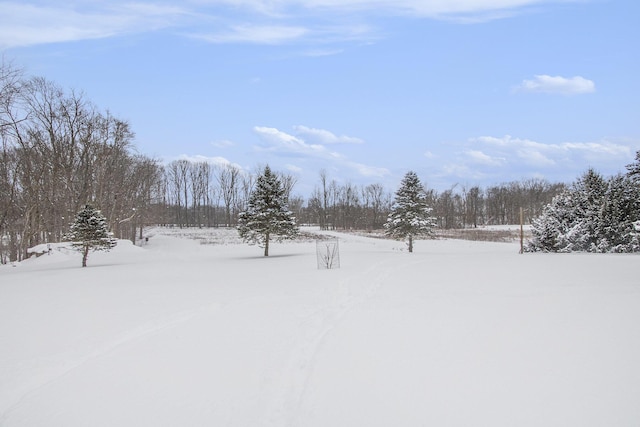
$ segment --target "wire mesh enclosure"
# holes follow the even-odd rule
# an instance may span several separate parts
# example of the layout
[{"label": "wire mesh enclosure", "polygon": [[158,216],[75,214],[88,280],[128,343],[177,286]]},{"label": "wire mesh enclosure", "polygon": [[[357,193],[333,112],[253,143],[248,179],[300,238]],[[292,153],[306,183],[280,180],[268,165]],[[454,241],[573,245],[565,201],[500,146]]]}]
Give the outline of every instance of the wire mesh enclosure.
[{"label": "wire mesh enclosure", "polygon": [[333,240],[316,240],[316,248],[318,269],[335,269],[340,267],[339,244],[337,239]]}]

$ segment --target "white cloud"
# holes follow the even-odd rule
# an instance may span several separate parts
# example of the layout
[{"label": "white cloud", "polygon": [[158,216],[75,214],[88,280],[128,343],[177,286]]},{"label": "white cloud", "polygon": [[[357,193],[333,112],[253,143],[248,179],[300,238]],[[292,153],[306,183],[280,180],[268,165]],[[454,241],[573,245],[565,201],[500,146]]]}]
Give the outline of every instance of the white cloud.
[{"label": "white cloud", "polygon": [[253,131],[260,136],[265,141],[270,144],[265,148],[261,149],[265,151],[310,155],[321,155],[325,156],[329,154],[324,146],[315,144],[308,144],[303,140],[295,136],[291,135],[272,127],[264,127],[256,126]]},{"label": "white cloud", "polygon": [[509,145],[513,138],[509,135],[500,138],[488,136],[482,136],[475,138],[470,139],[471,142],[480,142],[493,145],[504,146]]},{"label": "white cloud", "polygon": [[447,159],[427,160],[435,175],[443,182],[453,182],[461,180],[474,184],[479,183],[486,185],[526,178],[545,178],[553,182],[559,181],[568,183],[574,180],[590,166],[606,175],[613,174],[624,171],[624,166],[629,163],[640,146],[640,140],[619,140],[604,139],[600,141],[547,143],[506,135],[501,137],[487,136],[472,138],[462,143],[457,153]]},{"label": "white cloud", "polygon": [[500,166],[504,164],[506,160],[501,157],[493,157],[488,155],[481,151],[477,150],[469,150],[465,153],[472,162],[475,163],[488,166]]},{"label": "white cloud", "polygon": [[296,134],[301,136],[306,140],[310,140],[317,143],[325,145],[338,144],[361,144],[365,142],[361,139],[344,135],[338,136],[328,130],[312,128],[300,125],[294,127]]},{"label": "white cloud", "polygon": [[139,3],[116,4],[95,2],[82,8],[74,8],[70,5],[53,6],[12,2],[0,2],[0,47],[13,47],[40,44],[102,38],[130,33],[151,31],[176,25],[184,18],[188,16],[189,12],[179,7]]},{"label": "white cloud", "polygon": [[604,140],[599,142],[575,143],[567,142],[560,145],[563,149],[585,152],[597,156],[601,155],[616,156],[627,156],[631,155],[633,151],[630,147]]},{"label": "white cloud", "polygon": [[309,48],[298,55],[313,57],[334,55],[343,52],[343,48],[335,48],[335,43],[350,42],[364,42],[376,39],[375,32],[369,25],[330,25],[316,22],[317,20],[307,19],[293,15],[279,17],[275,19],[256,16],[247,17],[248,22],[233,23],[231,18],[222,20],[222,26],[227,29],[217,29],[213,31],[192,31],[187,35],[192,38],[202,40],[210,43],[223,44],[231,43],[236,44],[260,44],[267,45],[306,44]]},{"label": "white cloud", "polygon": [[506,135],[501,138],[486,136],[471,139],[470,141],[483,144],[487,147],[497,149],[505,163],[509,162],[513,163],[515,159],[520,159],[523,163],[531,166],[540,167],[554,166],[558,163],[548,156],[556,156],[564,154],[561,146],[550,144],[544,144],[527,139],[515,138],[509,135]]},{"label": "white cloud", "polygon": [[191,155],[181,154],[183,155],[178,156],[177,160],[187,160],[194,163],[203,162],[208,163],[214,166],[227,166],[231,165],[243,171],[243,167],[236,163],[234,163],[223,157],[217,156]]},{"label": "white cloud", "polygon": [[[472,21],[494,19],[512,15],[518,10],[537,5],[549,3],[549,0],[413,0],[282,0],[275,2],[267,0],[222,0],[223,3],[241,4],[258,12],[272,15],[278,15],[295,8],[309,9],[318,13],[322,12],[333,13],[339,12],[346,13],[362,13],[370,11],[382,12],[390,14],[437,18],[459,18],[464,21]],[[220,3],[220,0],[210,0],[210,3]],[[554,0],[559,3],[567,0]]]},{"label": "white cloud", "polygon": [[442,166],[442,171],[441,176],[452,177],[456,179],[471,180],[480,180],[485,178],[486,174],[483,173],[474,168],[470,167],[467,165],[460,163],[449,163]]},{"label": "white cloud", "polygon": [[235,146],[235,143],[233,141],[227,140],[218,140],[220,141],[215,141],[211,143],[211,145],[217,148],[226,148],[230,147]]},{"label": "white cloud", "polygon": [[313,49],[315,50],[310,50],[303,53],[303,56],[312,57],[318,57],[331,56],[340,54],[344,52],[344,49]]},{"label": "white cloud", "polygon": [[[630,145],[618,143],[608,140],[593,142],[577,142],[543,143],[527,139],[516,138],[509,135],[501,137],[495,137],[485,136],[471,139],[469,143],[475,146],[481,146],[483,152],[491,159],[500,158],[504,159],[503,166],[516,170],[527,170],[539,173],[545,171],[553,174],[562,168],[566,169],[575,168],[576,172],[589,166],[602,165],[613,165],[624,166],[626,160],[633,156],[634,150]],[[476,156],[475,160],[480,157]]]},{"label": "white cloud", "polygon": [[372,177],[381,178],[386,176],[390,174],[389,169],[370,166],[359,163],[348,161],[350,162],[346,162],[346,165],[355,170],[362,176],[367,177]]},{"label": "white cloud", "polygon": [[538,160],[545,158],[543,162],[550,165],[557,164],[560,159],[572,156],[587,156],[596,157],[607,156],[621,158],[628,157],[633,153],[633,149],[627,145],[616,143],[608,140],[604,140],[597,142],[566,142],[555,144],[547,144],[534,141],[527,139],[515,138],[509,135],[498,138],[496,137],[484,136],[470,139],[471,143],[479,143],[488,146],[500,147],[508,152],[514,153],[519,157],[525,159],[536,156]]},{"label": "white cloud", "polygon": [[[556,166],[557,162],[543,153],[544,149],[538,150],[531,148],[523,148],[516,151],[517,157],[521,159],[525,164],[536,167],[540,167],[544,168]],[[555,147],[549,147],[549,150],[553,150]]]},{"label": "white cloud", "polygon": [[592,81],[580,76],[568,78],[560,76],[537,75],[531,80],[524,80],[520,85],[516,87],[516,91],[538,93],[543,93],[569,95],[575,95],[595,92],[595,83]]},{"label": "white cloud", "polygon": [[254,43],[271,45],[296,42],[302,40],[317,48],[308,50],[307,55],[328,55],[338,53],[342,50],[326,46],[337,42],[376,40],[378,31],[366,21],[373,15],[385,14],[472,22],[503,18],[535,5],[564,2],[568,0],[305,0],[195,0],[182,3],[178,6],[162,5],[146,0],[131,2],[120,0],[105,0],[59,3],[33,0],[29,3],[12,0],[0,2],[0,48],[100,38],[172,28],[178,33],[215,43]]},{"label": "white cloud", "polygon": [[193,35],[194,38],[198,38],[213,43],[244,43],[265,44],[270,45],[286,43],[300,39],[310,31],[308,29],[300,26],[287,26],[242,24],[234,26],[228,31],[216,34],[205,34]]},{"label": "white cloud", "polygon": [[[371,166],[356,162],[350,160],[338,152],[328,150],[324,145],[307,143],[302,137],[291,135],[276,128],[255,126],[254,131],[266,144],[266,146],[257,147],[258,151],[269,152],[283,156],[294,156],[304,160],[310,160],[334,166],[338,169],[348,168],[365,177],[381,177],[389,174],[388,169]],[[309,132],[313,135],[317,137],[317,132]],[[327,137],[323,132],[319,133]],[[302,127],[306,130],[311,128]]]}]

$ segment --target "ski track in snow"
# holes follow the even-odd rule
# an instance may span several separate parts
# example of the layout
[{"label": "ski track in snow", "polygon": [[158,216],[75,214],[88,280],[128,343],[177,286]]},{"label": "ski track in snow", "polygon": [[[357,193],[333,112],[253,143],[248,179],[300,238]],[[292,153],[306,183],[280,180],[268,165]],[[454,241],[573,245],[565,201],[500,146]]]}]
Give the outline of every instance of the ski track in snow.
[{"label": "ski track in snow", "polygon": [[[397,267],[393,268],[388,265],[393,260],[388,260],[381,263],[376,263],[363,272],[340,281],[336,285],[327,284],[328,303],[305,317],[301,322],[299,331],[287,362],[280,375],[276,390],[272,390],[270,395],[274,396],[265,419],[269,426],[295,426],[299,424],[298,414],[306,393],[308,382],[313,372],[316,358],[323,344],[331,333],[351,311],[373,297],[381,287],[387,278],[391,276]],[[369,283],[366,287],[352,294],[349,285],[351,283]],[[410,261],[411,265],[417,261]]]},{"label": "ski track in snow", "polygon": [[[32,396],[37,394],[39,390],[62,378],[91,361],[113,352],[122,346],[143,338],[177,326],[197,317],[219,309],[224,305],[220,303],[210,303],[194,308],[186,309],[158,318],[149,321],[118,335],[111,340],[100,345],[85,349],[77,349],[52,356],[51,359],[61,360],[55,366],[51,366],[46,374],[36,377],[37,380],[23,385],[21,390],[16,393],[16,397],[5,403],[5,407],[0,409],[0,427],[11,413]],[[24,363],[25,369],[29,369],[29,365],[39,365],[42,359],[36,359]]]}]

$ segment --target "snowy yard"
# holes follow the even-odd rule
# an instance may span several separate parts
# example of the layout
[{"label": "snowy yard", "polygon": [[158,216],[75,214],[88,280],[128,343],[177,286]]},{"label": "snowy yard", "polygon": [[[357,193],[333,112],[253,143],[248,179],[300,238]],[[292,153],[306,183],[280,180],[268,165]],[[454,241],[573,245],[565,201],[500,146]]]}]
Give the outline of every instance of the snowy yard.
[{"label": "snowy yard", "polygon": [[567,254],[518,254],[519,244],[439,240],[417,241],[412,255],[401,242],[339,234],[341,269],[318,271],[313,240],[273,245],[267,259],[257,247],[237,244],[234,234],[207,235],[191,230],[174,237],[157,229],[142,249],[122,241],[111,253],[90,253],[87,268],[80,268],[80,255],[58,251],[11,266],[0,267],[0,427],[153,426],[573,426],[640,426],[640,257],[636,255]]}]

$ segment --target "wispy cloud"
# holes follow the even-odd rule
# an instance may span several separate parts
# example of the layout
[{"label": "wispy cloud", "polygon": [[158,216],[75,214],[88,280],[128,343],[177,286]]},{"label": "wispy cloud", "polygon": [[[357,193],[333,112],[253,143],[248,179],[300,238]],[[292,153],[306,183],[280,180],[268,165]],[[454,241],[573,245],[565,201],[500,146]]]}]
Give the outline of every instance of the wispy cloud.
[{"label": "wispy cloud", "polygon": [[344,52],[344,49],[312,49],[314,50],[310,50],[303,53],[303,56],[312,57],[320,57],[327,56],[338,55]]},{"label": "wispy cloud", "polygon": [[55,6],[48,4],[10,2],[0,2],[0,47],[12,47],[51,43],[103,38],[138,32],[146,32],[177,25],[184,18],[190,15],[189,11],[180,7],[141,3],[127,3],[123,4],[94,2],[78,7],[64,3]]},{"label": "wispy cloud", "polygon": [[317,144],[308,144],[302,139],[279,130],[277,128],[256,126],[253,130],[267,145],[260,148],[260,150],[281,153],[291,155],[297,155],[330,156],[330,154],[324,146]]},{"label": "wispy cloud", "polygon": [[503,164],[512,164],[518,162],[529,167],[551,167],[556,165],[559,159],[567,154],[565,150],[560,146],[556,144],[545,144],[527,139],[515,138],[509,135],[501,137],[495,137],[485,136],[473,138],[469,141],[475,145],[482,145],[485,151],[489,151],[498,155],[504,160]]},{"label": "wispy cloud", "polygon": [[231,27],[228,31],[219,33],[201,34],[195,34],[191,36],[208,42],[215,43],[240,43],[263,44],[272,45],[277,44],[281,44],[297,40],[301,38],[310,31],[307,28],[299,26],[287,26],[242,24]]},{"label": "wispy cloud", "polygon": [[[281,0],[276,2],[267,0],[242,0],[237,2],[247,8],[273,15],[289,12],[293,9],[313,10],[317,13],[325,12],[330,13],[340,12],[345,13],[364,13],[369,12],[446,19],[459,18],[464,21],[474,21],[496,19],[511,15],[524,8],[551,3],[547,0],[396,0]],[[220,3],[220,0],[210,0],[210,3]],[[566,0],[555,0],[555,2],[566,2]]]},{"label": "wispy cloud", "polygon": [[536,75],[532,80],[525,80],[515,88],[515,91],[520,92],[543,93],[553,94],[572,95],[583,94],[595,92],[595,83],[592,81],[580,76],[576,76],[568,78],[560,76]]},{"label": "wispy cloud", "polygon": [[615,157],[619,158],[633,155],[634,149],[628,145],[614,142],[615,141],[605,140],[594,142],[566,142],[555,144],[548,144],[526,139],[516,138],[509,135],[501,137],[496,137],[484,136],[470,139],[470,143],[478,143],[482,144],[486,147],[494,146],[503,148],[516,154],[518,157],[526,160],[529,154],[534,153],[548,157],[553,157],[557,161],[547,164],[558,164],[557,160],[562,160],[562,156],[583,156],[592,159],[596,159],[602,156]]},{"label": "wispy cloud", "polygon": [[448,184],[448,185],[455,184],[457,180],[462,179],[462,180],[483,181],[487,176],[487,174],[475,168],[470,167],[464,163],[453,162],[442,165],[441,172],[434,174],[440,178],[444,177]]},{"label": "wispy cloud", "polygon": [[374,29],[367,25],[355,24],[330,25],[319,19],[310,19],[291,17],[284,17],[276,19],[266,19],[253,16],[251,22],[245,22],[232,24],[228,22],[238,18],[221,19],[221,24],[212,29],[202,30],[193,30],[185,33],[188,37],[216,44],[251,44],[274,45],[302,45],[306,49],[300,54],[303,56],[314,57],[335,55],[344,51],[342,44],[346,42],[353,43],[371,42],[377,39]]},{"label": "wispy cloud", "polygon": [[305,139],[319,144],[331,145],[332,144],[361,144],[365,142],[362,139],[343,135],[338,136],[327,130],[307,127],[307,126],[298,125],[294,127],[296,134]]},{"label": "wispy cloud", "polygon": [[365,177],[382,178],[389,175],[389,170],[385,168],[371,166],[356,162],[346,161],[345,164],[352,169],[358,172],[361,176]]},{"label": "wispy cloud", "polygon": [[[345,139],[351,143],[360,139],[349,137],[337,137],[332,132],[300,126],[294,128],[302,131],[299,135],[292,135],[276,128],[256,126],[253,130],[263,142],[262,146],[256,147],[257,150],[285,157],[295,157],[301,160],[318,160],[327,165],[340,169],[347,168],[364,177],[383,177],[389,174],[388,169],[368,165],[350,160],[345,156],[334,150],[329,150],[325,144],[345,143]],[[316,140],[308,142],[304,133]],[[323,144],[314,142],[324,140]]]},{"label": "wispy cloud", "polygon": [[624,168],[640,145],[640,141],[624,141],[620,142],[605,139],[600,141],[547,143],[506,135],[501,137],[487,136],[472,138],[462,144],[458,152],[448,159],[431,160],[435,168],[439,168],[438,177],[447,177],[446,181],[467,180],[487,180],[493,183],[513,179],[519,180],[525,177],[559,177],[566,182],[570,182],[588,167],[593,167],[605,173],[615,173]]},{"label": "wispy cloud", "polygon": [[216,43],[284,44],[303,40],[313,48],[308,50],[308,55],[330,55],[342,50],[334,44],[349,41],[370,41],[379,38],[375,24],[377,17],[391,15],[473,22],[504,18],[537,5],[564,2],[568,0],[303,0],[189,0],[174,6],[143,0],[132,2],[120,0],[108,1],[104,0],[55,3],[41,0],[33,0],[28,3],[11,0],[0,2],[0,48],[100,38],[172,28],[176,33]]},{"label": "wispy cloud", "polygon": [[231,147],[236,145],[233,141],[227,140],[218,140],[220,141],[215,141],[211,143],[211,145],[217,148],[222,148],[220,149]]},{"label": "wispy cloud", "polygon": [[469,150],[465,153],[470,160],[475,163],[478,164],[490,166],[500,166],[505,163],[506,159],[502,157],[494,157],[490,156],[479,150]]},{"label": "wispy cloud", "polygon": [[236,163],[230,161],[224,157],[217,156],[189,155],[183,154],[177,157],[178,160],[187,160],[191,162],[197,163],[201,162],[210,164],[213,166],[233,166],[239,169],[239,170],[243,170],[242,166]]}]

